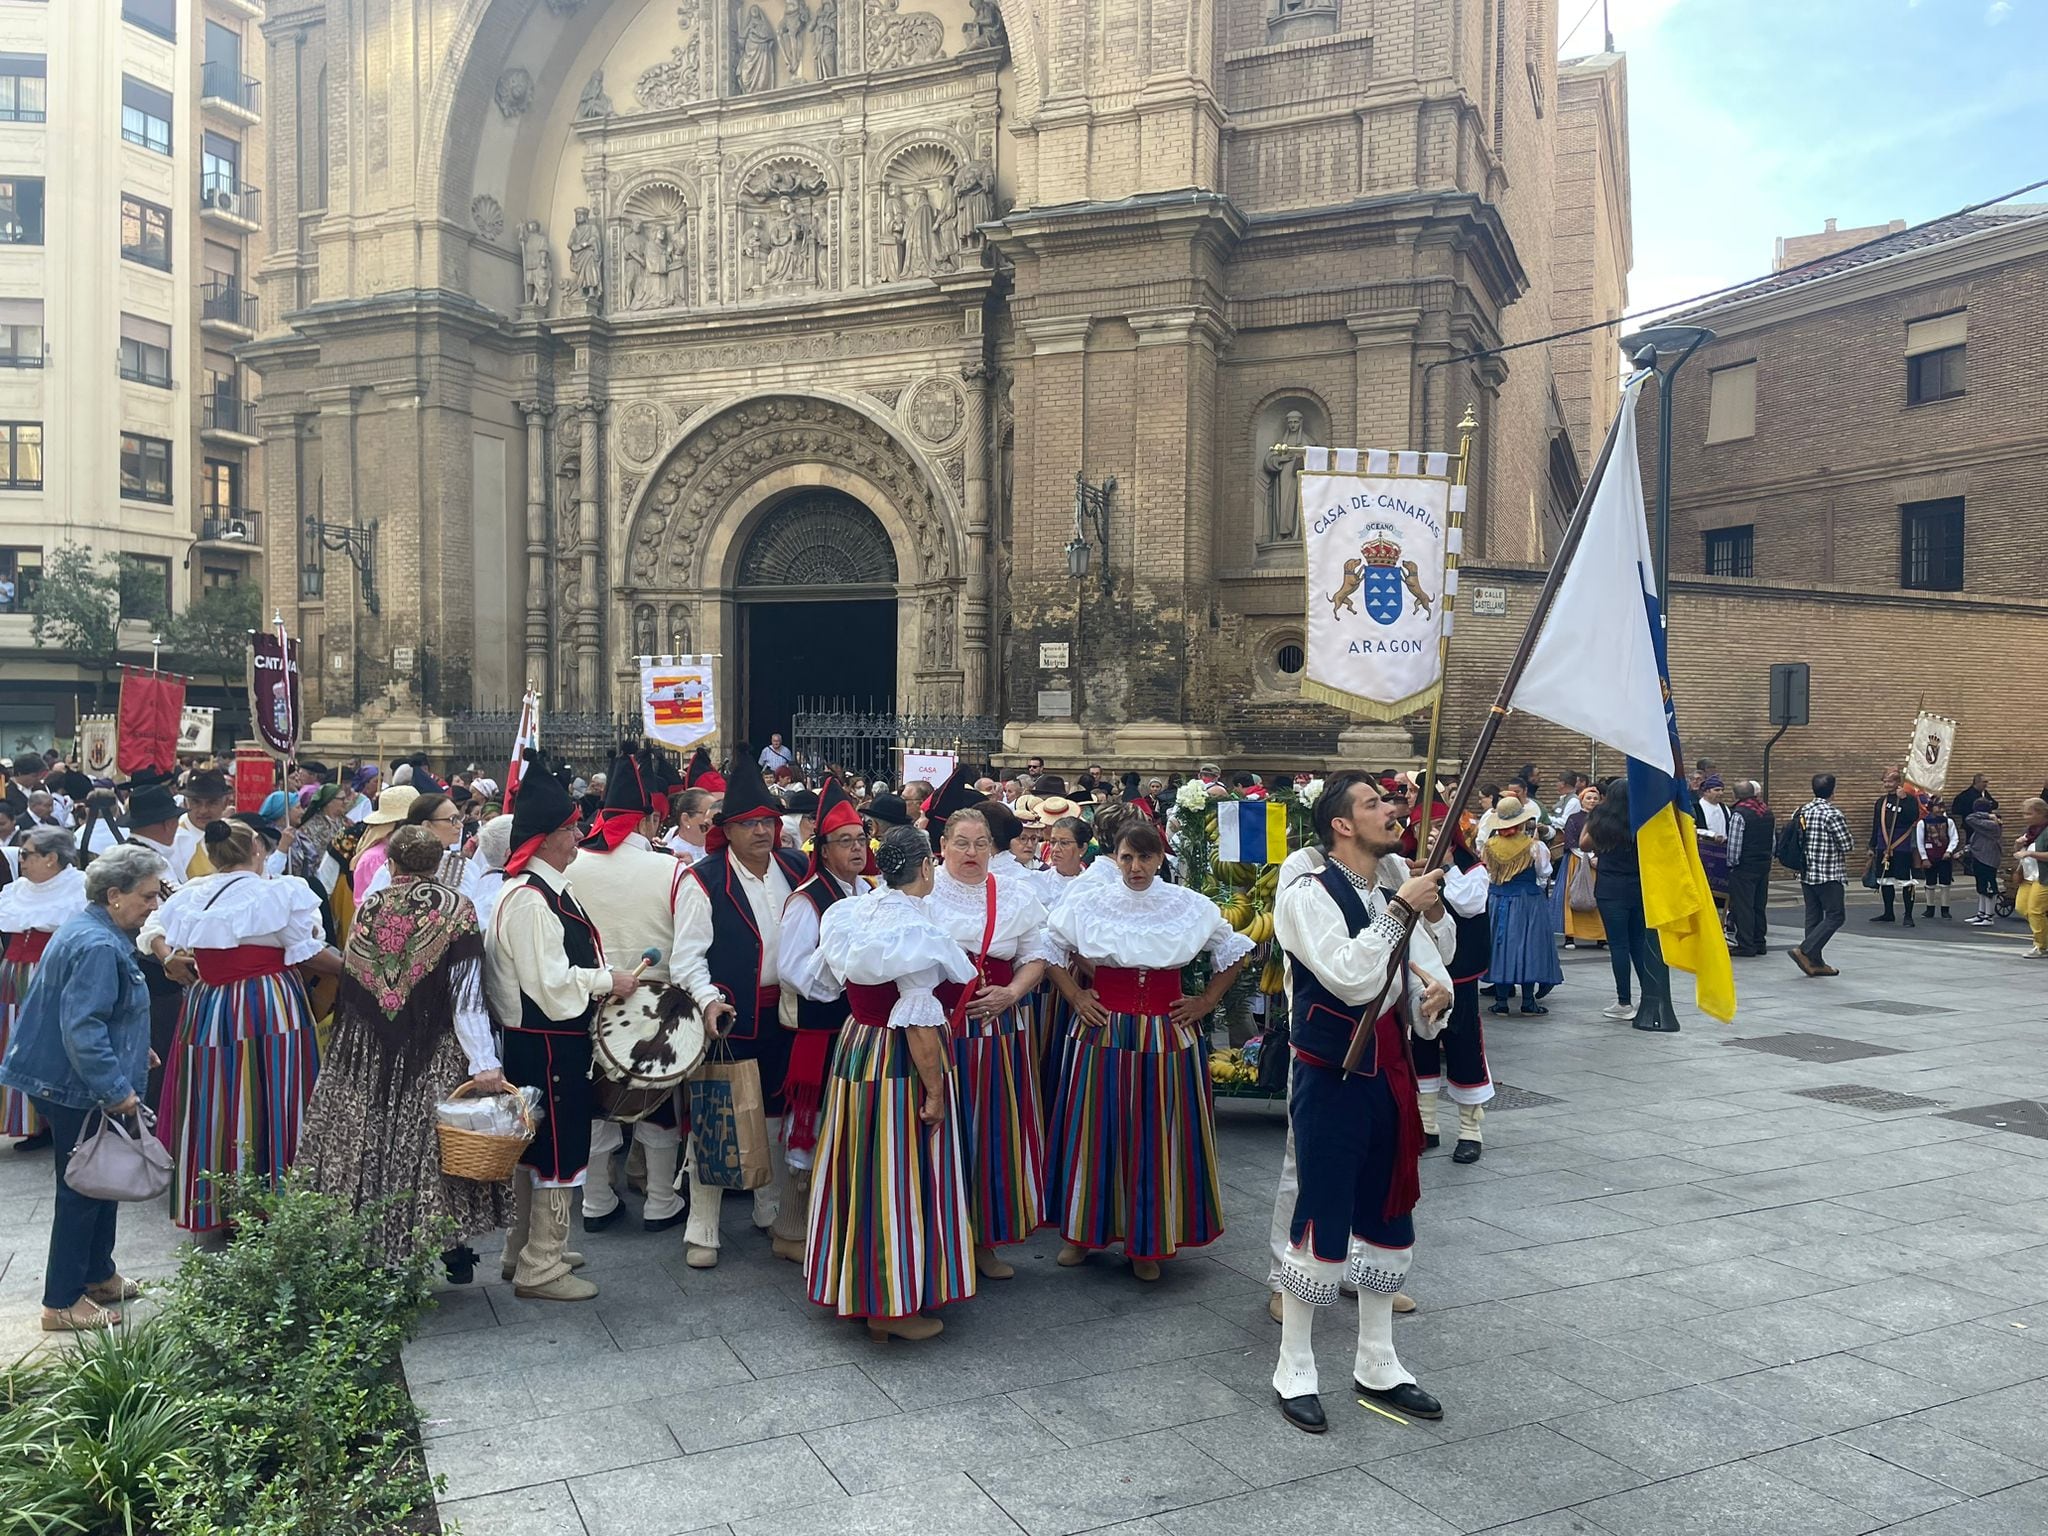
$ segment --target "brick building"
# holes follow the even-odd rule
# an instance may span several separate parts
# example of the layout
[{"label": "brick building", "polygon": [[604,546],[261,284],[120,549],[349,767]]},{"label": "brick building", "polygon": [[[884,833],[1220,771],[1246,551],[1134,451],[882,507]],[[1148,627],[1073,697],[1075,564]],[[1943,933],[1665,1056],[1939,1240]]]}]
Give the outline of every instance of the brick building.
[{"label": "brick building", "polygon": [[[1563,291],[1575,316],[1619,312],[1629,242],[1621,59],[1609,55],[1557,70],[1555,0],[1068,0],[269,0],[271,186],[260,361],[272,522],[376,532],[358,565],[309,537],[268,542],[273,582],[292,591],[329,740],[434,741],[452,713],[514,698],[529,677],[557,710],[629,703],[635,653],[706,650],[725,657],[719,708],[733,738],[783,727],[799,693],[838,694],[990,719],[1054,758],[1140,764],[1336,755],[1346,719],[1298,699],[1301,542],[1270,448],[1291,430],[1340,445],[1446,448],[1468,403],[1479,415],[1468,547],[1498,560],[1536,560],[1584,465],[1574,433],[1613,374],[1594,347],[1449,360],[1552,330]],[[1078,480],[1115,487],[1085,582],[1068,574]],[[1406,751],[1399,731],[1353,735],[1353,750]]]},{"label": "brick building", "polygon": [[[1683,369],[1675,392],[1670,623],[1673,680],[1688,756],[1713,756],[1727,774],[1758,776],[1768,725],[1768,670],[1774,662],[1811,664],[1811,725],[1787,732],[1771,759],[1775,799],[1796,805],[1814,771],[1835,771],[1851,809],[1874,797],[1883,768],[1902,760],[1920,707],[1958,719],[1955,788],[1983,770],[2004,799],[2038,791],[2048,768],[2037,734],[2010,723],[2027,709],[2029,660],[2048,654],[2048,597],[2039,578],[2048,477],[2040,359],[2048,334],[2048,209],[2006,207],[1887,233],[1766,280],[1683,318],[1717,334]],[[1508,593],[1504,617],[1460,616],[1451,705],[1460,740],[1470,740],[1526,618],[1541,571],[1483,560],[1467,565],[1465,587],[1496,586]],[[1504,775],[1532,758],[1547,770],[1587,766],[1587,743],[1526,719],[1513,720],[1489,771]],[[1646,486],[1653,483],[1657,406],[1647,391],[1639,424]]]}]

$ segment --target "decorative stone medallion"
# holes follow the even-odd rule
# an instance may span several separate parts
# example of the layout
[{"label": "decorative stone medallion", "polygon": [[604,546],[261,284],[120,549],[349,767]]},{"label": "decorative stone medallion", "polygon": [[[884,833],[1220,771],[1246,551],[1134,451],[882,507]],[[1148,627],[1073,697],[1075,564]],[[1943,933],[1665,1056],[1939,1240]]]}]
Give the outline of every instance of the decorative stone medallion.
[{"label": "decorative stone medallion", "polygon": [[914,433],[922,442],[935,447],[948,443],[958,433],[964,418],[964,402],[957,387],[947,380],[934,378],[925,380],[916,387],[908,401],[907,418]]},{"label": "decorative stone medallion", "polygon": [[504,227],[504,217],[502,208],[497,199],[488,194],[479,194],[472,200],[471,209],[472,220],[477,230],[486,240],[494,242],[502,235]]},{"label": "decorative stone medallion", "polygon": [[631,462],[643,465],[651,461],[660,446],[661,418],[658,409],[649,402],[632,402],[621,409],[619,417],[619,444],[622,454]]}]

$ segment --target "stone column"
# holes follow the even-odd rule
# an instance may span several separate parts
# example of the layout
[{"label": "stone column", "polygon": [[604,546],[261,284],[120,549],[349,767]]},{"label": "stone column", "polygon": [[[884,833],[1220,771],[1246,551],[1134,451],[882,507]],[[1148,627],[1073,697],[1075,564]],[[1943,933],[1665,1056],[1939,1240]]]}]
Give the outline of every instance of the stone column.
[{"label": "stone column", "polygon": [[[1400,448],[1421,441],[1424,426],[1413,403],[1417,345],[1423,314],[1418,308],[1347,316],[1345,322],[1354,337],[1355,411],[1351,441],[1354,446]],[[1440,431],[1430,436],[1431,443],[1441,445]],[[1441,396],[1433,413],[1441,416]],[[1445,382],[1439,369],[1439,390]]]},{"label": "stone column", "polygon": [[575,708],[593,712],[601,708],[601,585],[599,525],[602,514],[599,477],[603,404],[591,399],[575,407],[581,422],[581,443],[579,459],[579,581],[576,605],[575,640],[576,671]]},{"label": "stone column", "polygon": [[993,622],[990,597],[995,549],[989,509],[989,482],[991,461],[989,391],[995,370],[987,363],[979,360],[963,365],[960,372],[966,387],[965,490],[965,592],[962,606],[963,708],[968,715],[984,715],[993,712],[989,662]]},{"label": "stone column", "polygon": [[[363,618],[357,571],[346,553],[322,550],[317,557],[323,566],[322,621],[329,652],[330,709],[337,713],[361,710],[359,625]],[[315,513],[329,525],[346,525],[356,522],[356,394],[350,387],[315,392],[312,398],[320,405],[321,492]],[[345,668],[335,670],[331,657],[338,654],[346,658]]]},{"label": "stone column", "polygon": [[528,569],[524,642],[527,682],[543,699],[550,698],[549,617],[549,589],[547,563],[547,476],[546,425],[553,408],[534,399],[519,401],[526,425],[527,486],[526,543]]}]

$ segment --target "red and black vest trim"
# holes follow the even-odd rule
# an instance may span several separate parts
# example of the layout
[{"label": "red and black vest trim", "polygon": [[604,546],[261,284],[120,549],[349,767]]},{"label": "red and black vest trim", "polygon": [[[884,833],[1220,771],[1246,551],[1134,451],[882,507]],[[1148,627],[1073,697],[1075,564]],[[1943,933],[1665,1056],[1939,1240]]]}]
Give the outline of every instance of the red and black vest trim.
[{"label": "red and black vest trim", "polygon": [[[799,1031],[837,1031],[849,1017],[850,1005],[843,994],[840,998],[827,1002],[817,1002],[799,994],[796,1011]],[[812,905],[821,923],[827,909],[845,898],[836,881],[826,875],[814,875],[797,887],[793,894]]]},{"label": "red and black vest trim", "polygon": [[[582,969],[596,968],[604,964],[601,943],[593,924],[569,895],[552,887],[535,872],[528,871],[521,877],[528,887],[536,892],[561,924],[564,954],[570,967]],[[569,1019],[554,1019],[521,989],[519,1028],[542,1032],[575,1033],[586,1032],[602,1000],[593,997],[581,1013]]]},{"label": "red and black vest trim", "polygon": [[[707,894],[712,922],[712,940],[706,956],[710,979],[732,1003],[736,1012],[729,1038],[735,1042],[754,1041],[765,1029],[779,1027],[774,1019],[764,1021],[758,1018],[764,936],[759,932],[751,905],[740,886],[730,849],[721,849],[688,868],[684,877],[696,880]],[[777,847],[770,852],[793,890],[808,878],[808,864],[802,855]]]}]

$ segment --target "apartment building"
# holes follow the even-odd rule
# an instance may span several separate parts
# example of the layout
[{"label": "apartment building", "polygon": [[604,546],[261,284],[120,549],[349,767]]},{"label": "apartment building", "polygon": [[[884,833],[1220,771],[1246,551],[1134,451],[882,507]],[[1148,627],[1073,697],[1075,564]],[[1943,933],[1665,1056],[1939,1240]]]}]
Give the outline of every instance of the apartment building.
[{"label": "apartment building", "polygon": [[236,356],[258,324],[252,277],[262,208],[251,172],[263,153],[258,0],[0,0],[0,600],[0,752],[69,743],[80,708],[90,708],[104,660],[34,644],[29,612],[48,563],[69,543],[123,563],[121,657],[147,659],[154,634],[209,589],[261,578],[264,522],[251,491],[261,482],[253,377]]}]

